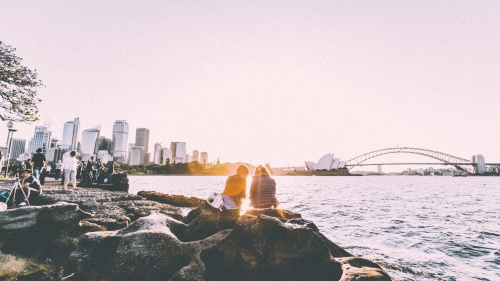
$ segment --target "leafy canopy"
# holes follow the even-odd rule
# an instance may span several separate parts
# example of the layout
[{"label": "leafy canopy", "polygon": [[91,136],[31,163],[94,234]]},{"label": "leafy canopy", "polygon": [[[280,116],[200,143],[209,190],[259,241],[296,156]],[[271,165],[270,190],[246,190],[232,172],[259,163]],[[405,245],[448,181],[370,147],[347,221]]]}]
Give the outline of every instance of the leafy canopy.
[{"label": "leafy canopy", "polygon": [[37,104],[42,100],[36,97],[36,89],[43,86],[42,81],[38,80],[36,70],[31,70],[21,64],[22,59],[14,54],[16,49],[0,41],[0,106],[3,110],[0,114],[0,119],[4,120],[23,121],[33,121],[38,120],[38,111]]}]

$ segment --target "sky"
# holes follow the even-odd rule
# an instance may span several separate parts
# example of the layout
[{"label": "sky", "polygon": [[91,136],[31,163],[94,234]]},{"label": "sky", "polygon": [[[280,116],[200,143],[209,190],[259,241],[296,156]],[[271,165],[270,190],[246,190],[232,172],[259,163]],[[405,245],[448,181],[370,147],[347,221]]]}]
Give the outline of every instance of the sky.
[{"label": "sky", "polygon": [[[31,139],[35,126],[50,121],[53,136],[61,139],[64,122],[80,117],[82,130],[101,124],[101,134],[110,138],[114,120],[127,120],[130,126],[130,142],[135,142],[135,128],[150,128],[150,150],[157,141],[168,147],[172,141],[186,142],[188,153],[195,149],[208,152],[210,162],[218,158],[223,162],[247,162],[254,165],[269,163],[274,167],[301,166],[307,161],[316,161],[329,151],[344,161],[374,150],[393,147],[414,147],[434,150],[469,159],[474,154],[483,154],[488,162],[500,162],[500,1],[187,1],[0,1],[0,40],[16,48],[25,66],[35,69],[45,86],[37,92],[42,101],[39,105],[41,121],[29,124],[16,124],[15,137]],[[414,162],[430,162],[426,157],[393,156]],[[7,124],[0,132],[0,143],[7,138]],[[396,158],[379,158],[376,162],[389,162]]]}]

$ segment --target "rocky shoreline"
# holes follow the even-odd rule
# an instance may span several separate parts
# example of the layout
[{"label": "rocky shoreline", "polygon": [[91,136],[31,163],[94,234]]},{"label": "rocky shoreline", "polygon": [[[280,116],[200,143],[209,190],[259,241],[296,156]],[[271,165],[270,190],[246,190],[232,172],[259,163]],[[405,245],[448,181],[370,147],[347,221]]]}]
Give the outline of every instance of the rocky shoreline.
[{"label": "rocky shoreline", "polygon": [[[144,192],[134,195],[118,191],[108,191],[96,188],[79,188],[74,192],[62,190],[59,185],[48,185],[41,196],[31,202],[32,206],[20,207],[0,212],[0,280],[260,280],[392,280],[378,265],[371,261],[353,256],[322,235],[312,221],[303,220],[299,214],[284,210],[249,211],[238,218],[213,208],[199,199],[151,192]],[[194,207],[188,215],[183,216],[180,207]],[[11,186],[3,182],[2,191]]]}]

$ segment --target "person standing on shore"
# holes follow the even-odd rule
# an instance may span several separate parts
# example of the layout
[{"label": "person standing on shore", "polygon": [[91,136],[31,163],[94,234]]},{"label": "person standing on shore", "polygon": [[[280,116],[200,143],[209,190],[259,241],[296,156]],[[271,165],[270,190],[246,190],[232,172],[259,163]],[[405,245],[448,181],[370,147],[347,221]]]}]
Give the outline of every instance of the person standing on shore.
[{"label": "person standing on shore", "polygon": [[280,204],[276,198],[276,183],[274,179],[270,177],[269,173],[264,167],[258,166],[253,177],[250,189],[250,206],[257,208],[275,208]]},{"label": "person standing on shore", "polygon": [[93,180],[94,182],[95,175],[95,171],[94,167],[95,161],[94,163],[94,158],[92,155],[89,160],[87,162],[86,169],[88,177],[88,184],[92,184]]},{"label": "person standing on shore", "polygon": [[55,180],[58,180],[59,178],[59,176],[61,172],[62,161],[60,160],[59,159],[55,166]]},{"label": "person standing on shore", "polygon": [[63,189],[66,190],[69,181],[71,180],[72,182],[73,188],[73,192],[76,188],[76,177],[78,162],[80,162],[76,158],[76,151],[71,151],[70,153],[70,157],[67,158],[63,160],[62,167],[61,167],[64,172],[64,182]]},{"label": "person standing on shore", "polygon": [[229,210],[238,210],[238,214],[241,207],[243,199],[246,197],[246,179],[249,173],[247,168],[241,164],[237,169],[237,173],[229,177],[226,181],[225,189],[222,193],[224,200],[224,207]]},{"label": "person standing on shore", "polygon": [[42,153],[42,148],[38,148],[36,151],[36,154],[32,157],[33,167],[33,177],[38,180],[40,180],[40,176],[47,164],[46,160],[46,156]]}]

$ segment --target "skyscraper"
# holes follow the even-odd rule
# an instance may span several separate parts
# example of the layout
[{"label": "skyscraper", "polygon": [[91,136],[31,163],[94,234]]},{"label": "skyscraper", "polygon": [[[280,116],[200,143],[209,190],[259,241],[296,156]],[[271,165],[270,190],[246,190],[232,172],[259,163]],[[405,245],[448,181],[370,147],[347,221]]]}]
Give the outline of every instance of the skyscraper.
[{"label": "skyscraper", "polygon": [[20,154],[24,153],[25,151],[26,140],[24,139],[13,138],[12,140],[11,159],[16,159],[18,158]]},{"label": "skyscraper", "polygon": [[192,161],[195,162],[199,162],[199,151],[197,150],[193,150],[192,157]]},{"label": "skyscraper", "polygon": [[113,149],[112,153],[114,161],[119,162],[125,163],[127,159],[128,140],[129,128],[127,121],[123,120],[116,120],[113,126],[113,134],[112,139],[113,145]]},{"label": "skyscraper", "polygon": [[173,162],[172,159],[172,151],[170,149],[166,148],[162,148],[161,151],[161,164],[167,164],[167,159],[170,164],[174,163]]},{"label": "skyscraper", "polygon": [[79,137],[79,131],[80,125],[79,116],[72,121],[68,121],[64,124],[62,142],[61,148],[65,150],[77,150],[78,139]]},{"label": "skyscraper", "polygon": [[147,153],[148,155],[149,135],[149,129],[145,128],[137,128],[136,131],[136,139],[135,144],[136,146],[140,146],[144,148],[143,157],[144,155],[143,163],[147,163],[149,159],[146,158],[148,158]]},{"label": "skyscraper", "polygon": [[154,153],[153,160],[154,164],[161,164],[161,150],[162,148],[161,143],[155,143],[154,148]]},{"label": "skyscraper", "polygon": [[92,129],[87,129],[82,132],[81,139],[80,153],[84,155],[97,155],[98,150],[99,146],[99,138],[100,130],[99,130],[95,128],[90,128]]},{"label": "skyscraper", "polygon": [[28,153],[36,154],[35,153],[38,148],[42,148],[44,153],[49,146],[51,138],[51,132],[48,127],[49,126],[36,126],[33,138],[30,141],[28,147]]},{"label": "skyscraper", "polygon": [[206,165],[208,162],[208,153],[206,152],[201,152],[200,155],[200,160],[199,162],[204,165]]},{"label": "skyscraper", "polygon": [[99,141],[99,151],[104,151],[102,150],[109,152],[107,153],[111,153],[112,145],[112,140],[109,138],[104,137],[106,136],[100,136]]},{"label": "skyscraper", "polygon": [[186,147],[186,143],[184,142],[171,142],[172,160],[176,163],[182,163],[185,161]]},{"label": "skyscraper", "polygon": [[140,146],[131,146],[130,149],[130,153],[129,164],[132,165],[140,165],[144,163],[144,147]]}]

